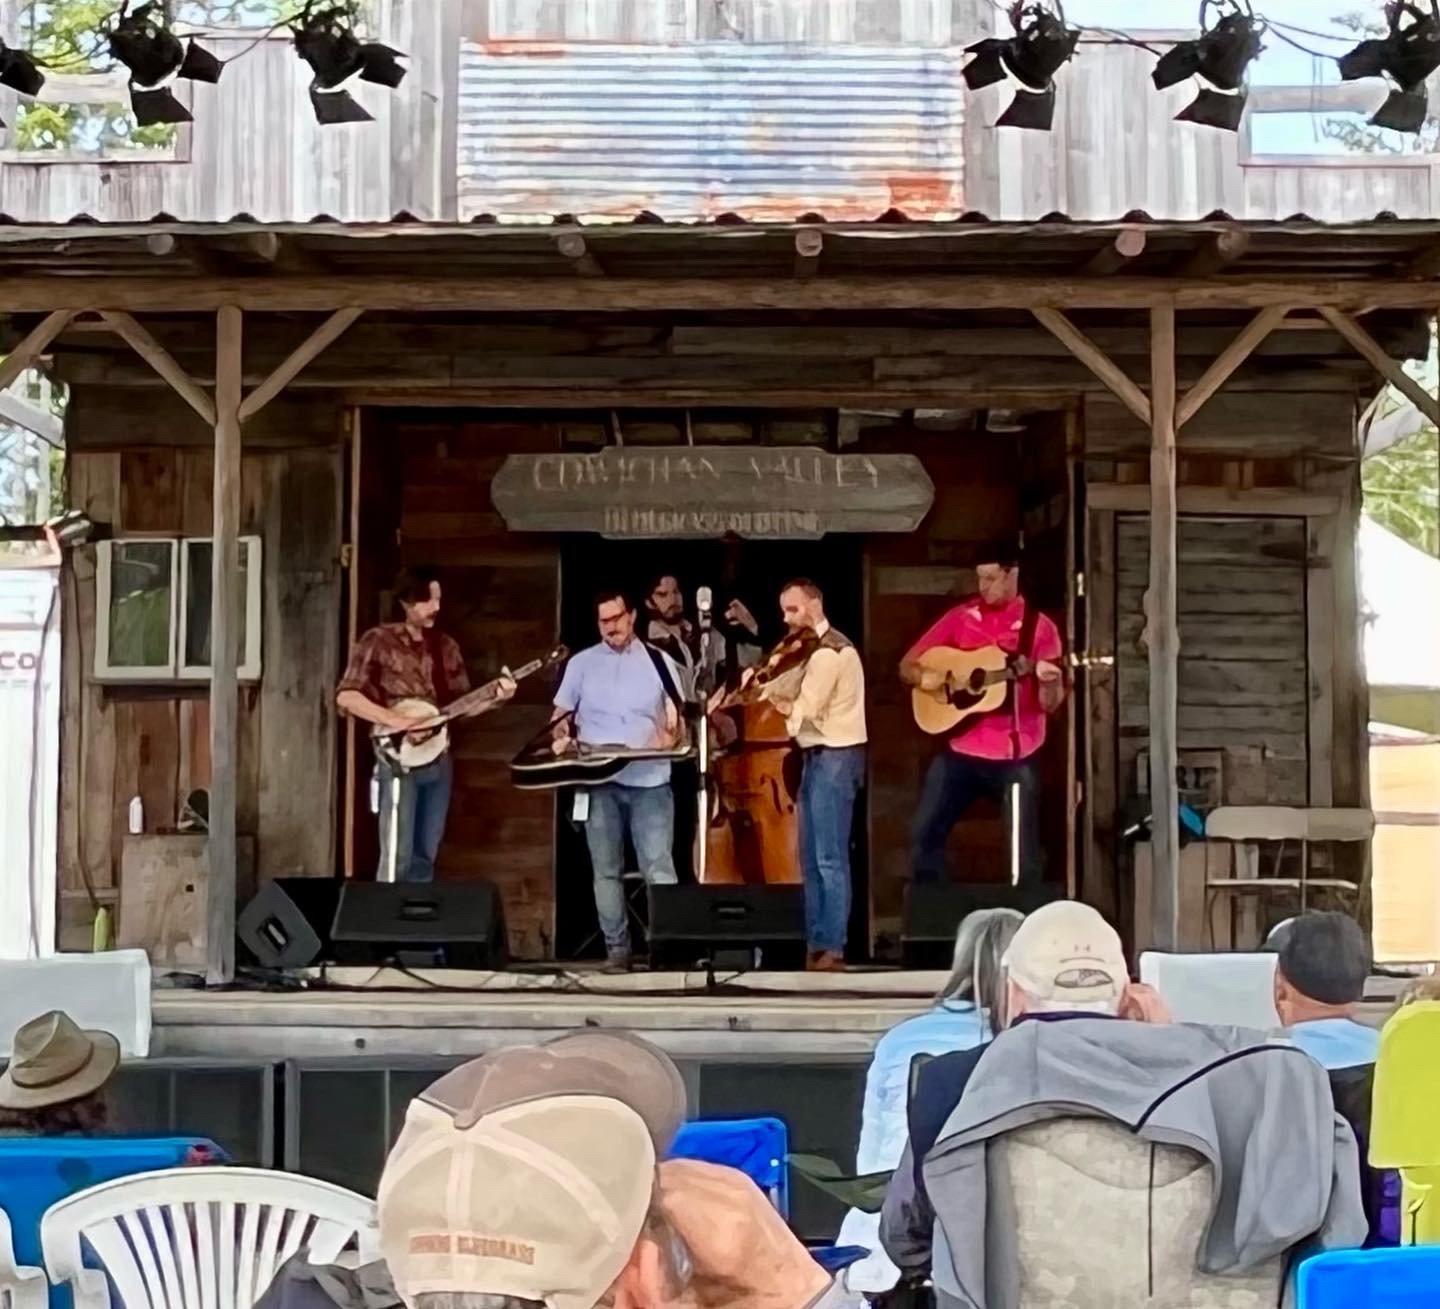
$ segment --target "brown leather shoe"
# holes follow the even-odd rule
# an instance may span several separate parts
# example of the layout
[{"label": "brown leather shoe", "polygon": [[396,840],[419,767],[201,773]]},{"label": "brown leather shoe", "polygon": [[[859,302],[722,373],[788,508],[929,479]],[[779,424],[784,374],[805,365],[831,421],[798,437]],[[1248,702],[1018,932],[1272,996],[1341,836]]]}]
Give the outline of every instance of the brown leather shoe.
[{"label": "brown leather shoe", "polygon": [[846,966],[842,957],[838,952],[824,950],[816,952],[807,964],[807,971],[824,972],[846,972]]}]

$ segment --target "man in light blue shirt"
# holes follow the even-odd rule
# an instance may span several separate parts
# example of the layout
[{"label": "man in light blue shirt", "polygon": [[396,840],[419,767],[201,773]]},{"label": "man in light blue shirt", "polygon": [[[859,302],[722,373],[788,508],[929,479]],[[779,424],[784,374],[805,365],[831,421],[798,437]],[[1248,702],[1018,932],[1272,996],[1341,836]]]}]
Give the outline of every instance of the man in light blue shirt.
[{"label": "man in light blue shirt", "polygon": [[1372,953],[1365,931],[1348,915],[1334,911],[1309,911],[1285,922],[1273,931],[1267,945],[1278,954],[1274,987],[1275,1006],[1289,1039],[1329,1071],[1373,1064],[1378,1053],[1379,1031],[1354,1019],[1372,966]]},{"label": "man in light blue shirt", "polygon": [[[601,642],[572,656],[555,697],[557,739],[572,734],[581,744],[666,749],[678,743],[682,727],[677,700],[679,673],[668,656],[646,645],[637,635],[635,610],[621,592],[609,591],[596,596],[596,613]],[[673,852],[674,808],[668,759],[633,761],[608,782],[587,789],[586,839],[591,857],[597,912],[611,968],[629,969],[630,941],[621,879],[624,871],[625,835],[629,834],[647,884],[673,884],[676,880]]]}]

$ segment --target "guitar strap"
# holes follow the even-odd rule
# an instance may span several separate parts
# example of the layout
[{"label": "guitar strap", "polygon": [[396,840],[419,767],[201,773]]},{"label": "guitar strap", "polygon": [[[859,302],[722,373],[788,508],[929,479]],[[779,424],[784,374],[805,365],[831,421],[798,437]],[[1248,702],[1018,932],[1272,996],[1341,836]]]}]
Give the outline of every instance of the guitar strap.
[{"label": "guitar strap", "polygon": [[646,640],[641,642],[653,665],[667,697],[673,704],[678,714],[683,720],[685,713],[685,702],[674,681],[665,657],[660,650]]}]

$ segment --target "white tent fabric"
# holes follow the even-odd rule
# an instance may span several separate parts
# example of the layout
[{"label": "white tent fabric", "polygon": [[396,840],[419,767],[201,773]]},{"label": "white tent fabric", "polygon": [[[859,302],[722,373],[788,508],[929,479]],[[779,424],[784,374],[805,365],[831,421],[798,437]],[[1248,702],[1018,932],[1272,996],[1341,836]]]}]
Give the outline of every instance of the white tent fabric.
[{"label": "white tent fabric", "polygon": [[59,729],[60,630],[57,569],[48,567],[0,568],[0,761],[0,959],[28,959],[52,954],[55,935]]},{"label": "white tent fabric", "polygon": [[1373,686],[1440,688],[1440,561],[1416,548],[1365,516],[1360,527],[1360,561],[1363,599],[1369,620],[1365,635],[1365,653],[1368,682]]}]

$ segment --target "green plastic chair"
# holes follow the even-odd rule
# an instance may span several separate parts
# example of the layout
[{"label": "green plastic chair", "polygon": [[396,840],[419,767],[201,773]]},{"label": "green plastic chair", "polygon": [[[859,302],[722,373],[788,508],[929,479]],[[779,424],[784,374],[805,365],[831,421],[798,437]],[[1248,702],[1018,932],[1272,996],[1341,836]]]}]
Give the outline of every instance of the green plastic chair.
[{"label": "green plastic chair", "polygon": [[1383,1027],[1375,1072],[1369,1157],[1372,1167],[1398,1170],[1403,1180],[1401,1241],[1405,1244],[1440,1244],[1440,1113],[1435,1109],[1440,1100],[1440,1001],[1420,1001],[1401,1008]]}]

